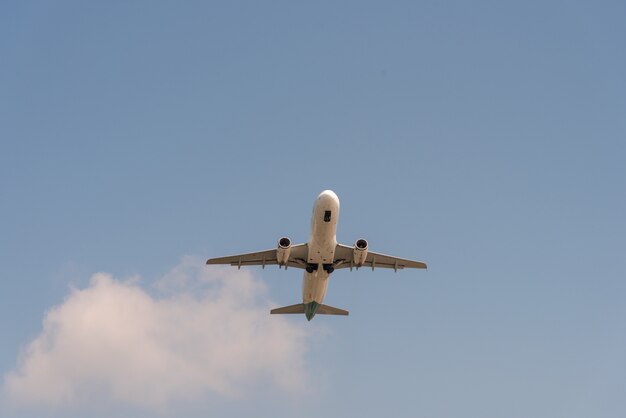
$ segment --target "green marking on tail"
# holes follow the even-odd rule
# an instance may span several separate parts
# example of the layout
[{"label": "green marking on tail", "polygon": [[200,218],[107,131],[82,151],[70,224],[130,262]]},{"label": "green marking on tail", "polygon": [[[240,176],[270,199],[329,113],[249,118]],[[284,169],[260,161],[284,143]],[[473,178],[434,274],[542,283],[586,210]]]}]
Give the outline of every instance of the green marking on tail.
[{"label": "green marking on tail", "polygon": [[306,304],[305,305],[305,315],[308,321],[309,321],[315,316],[316,312],[320,305],[320,304],[314,301],[311,302]]}]

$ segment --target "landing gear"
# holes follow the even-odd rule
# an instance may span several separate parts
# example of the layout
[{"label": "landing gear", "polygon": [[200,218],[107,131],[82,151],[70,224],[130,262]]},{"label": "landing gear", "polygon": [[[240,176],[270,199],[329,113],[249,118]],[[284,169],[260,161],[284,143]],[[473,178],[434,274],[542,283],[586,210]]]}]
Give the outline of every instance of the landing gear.
[{"label": "landing gear", "polygon": [[[318,270],[318,264],[308,263],[305,269],[308,273],[312,273]],[[332,264],[323,264],[322,266],[324,271],[325,271],[329,274],[333,273],[334,269],[334,268]]]}]

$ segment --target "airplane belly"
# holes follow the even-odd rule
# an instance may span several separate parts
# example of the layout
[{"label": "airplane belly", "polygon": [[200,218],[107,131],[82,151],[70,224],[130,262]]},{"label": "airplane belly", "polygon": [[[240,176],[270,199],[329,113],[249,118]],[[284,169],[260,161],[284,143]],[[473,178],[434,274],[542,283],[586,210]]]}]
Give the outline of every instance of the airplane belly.
[{"label": "airplane belly", "polygon": [[335,249],[337,244],[335,239],[325,239],[323,240],[315,240],[310,243],[309,244],[308,262],[315,264],[330,264],[333,262]]},{"label": "airplane belly", "polygon": [[328,286],[329,274],[324,271],[316,271],[312,273],[305,272],[303,282],[303,303],[306,304],[314,301],[321,304],[322,303]]}]

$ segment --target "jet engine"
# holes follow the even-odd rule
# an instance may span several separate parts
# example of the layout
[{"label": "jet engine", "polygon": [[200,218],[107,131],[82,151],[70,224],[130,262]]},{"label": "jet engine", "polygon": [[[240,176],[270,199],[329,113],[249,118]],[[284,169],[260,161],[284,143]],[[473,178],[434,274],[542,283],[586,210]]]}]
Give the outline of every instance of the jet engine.
[{"label": "jet engine", "polygon": [[284,265],[288,262],[290,254],[291,247],[291,243],[290,239],[286,237],[281,237],[278,242],[277,255],[277,261],[280,266]]},{"label": "jet engine", "polygon": [[355,244],[353,254],[353,258],[355,266],[362,266],[364,262],[365,262],[367,258],[368,248],[368,242],[364,239],[358,239]]}]

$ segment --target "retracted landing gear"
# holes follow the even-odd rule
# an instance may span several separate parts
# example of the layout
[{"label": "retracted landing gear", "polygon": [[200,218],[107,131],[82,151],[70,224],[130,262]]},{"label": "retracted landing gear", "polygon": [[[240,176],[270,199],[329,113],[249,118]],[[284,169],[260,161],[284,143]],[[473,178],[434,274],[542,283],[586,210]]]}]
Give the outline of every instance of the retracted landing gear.
[{"label": "retracted landing gear", "polygon": [[[307,263],[307,265],[305,269],[308,273],[312,273],[318,270],[318,264],[311,263]],[[329,274],[333,273],[334,269],[333,265],[331,264],[323,264],[322,266],[324,271],[325,271]]]}]

